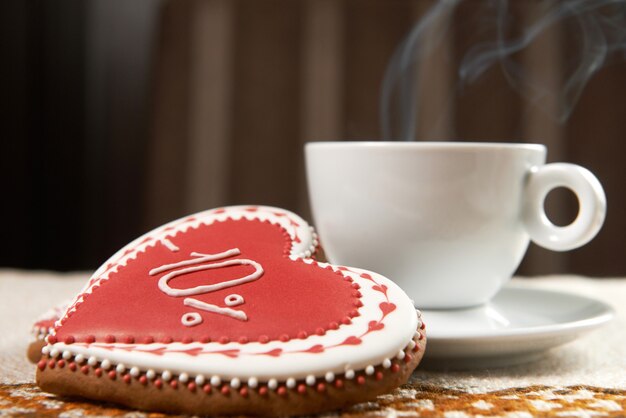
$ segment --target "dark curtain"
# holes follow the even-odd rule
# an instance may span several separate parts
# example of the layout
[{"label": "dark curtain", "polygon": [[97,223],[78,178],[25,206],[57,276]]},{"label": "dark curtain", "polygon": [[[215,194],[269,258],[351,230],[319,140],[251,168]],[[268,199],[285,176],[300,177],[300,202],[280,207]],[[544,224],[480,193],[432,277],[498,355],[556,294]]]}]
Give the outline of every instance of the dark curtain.
[{"label": "dark curtain", "polygon": [[[0,266],[55,269],[92,269],[125,243],[154,226],[195,211],[228,204],[260,203],[285,207],[310,219],[304,176],[302,146],[306,141],[380,139],[379,97],[383,75],[394,50],[418,19],[430,10],[435,1],[384,0],[270,0],[72,1],[58,2],[2,2],[0,20],[2,111],[0,129],[3,192]],[[626,60],[614,59],[591,78],[568,120],[562,123],[531,104],[512,88],[502,70],[496,65],[471,84],[458,89],[455,71],[473,38],[467,19],[481,20],[476,3],[467,1],[452,16],[440,49],[419,65],[419,111],[416,135],[417,139],[537,142],[548,144],[550,161],[570,161],[590,168],[604,184],[609,203],[607,222],[595,241],[580,249],[558,255],[532,246],[519,272],[523,274],[572,273],[599,276],[626,274],[625,196],[621,189],[626,177],[623,106],[626,95]],[[535,74],[560,80],[560,66],[572,45],[566,33],[556,28],[539,39],[520,59]],[[567,193],[553,193],[547,205],[556,222],[568,222],[576,213],[575,199]],[[531,19],[540,2],[529,2],[511,11],[520,19]]]}]

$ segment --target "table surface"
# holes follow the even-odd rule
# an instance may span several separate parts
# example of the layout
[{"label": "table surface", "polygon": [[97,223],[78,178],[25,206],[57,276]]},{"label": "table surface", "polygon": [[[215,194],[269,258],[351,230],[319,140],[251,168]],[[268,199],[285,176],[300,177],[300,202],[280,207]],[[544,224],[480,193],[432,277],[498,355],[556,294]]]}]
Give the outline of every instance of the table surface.
[{"label": "table surface", "polygon": [[[418,368],[408,384],[387,395],[380,396],[374,401],[360,404],[340,413],[344,416],[442,416],[450,417],[491,416],[523,417],[540,414],[558,416],[624,416],[626,412],[626,291],[626,279],[594,279],[572,276],[552,276],[532,279],[514,279],[518,286],[569,291],[603,300],[616,308],[616,318],[604,327],[567,344],[549,351],[542,359],[528,364],[504,368],[458,372],[439,372]],[[0,270],[0,407],[9,412],[53,416],[120,416],[137,413],[107,405],[64,399],[40,392],[34,385],[34,367],[25,357],[26,348],[33,337],[30,332],[33,321],[49,308],[71,298],[81,288],[87,277],[86,273],[66,274],[12,270]]]}]

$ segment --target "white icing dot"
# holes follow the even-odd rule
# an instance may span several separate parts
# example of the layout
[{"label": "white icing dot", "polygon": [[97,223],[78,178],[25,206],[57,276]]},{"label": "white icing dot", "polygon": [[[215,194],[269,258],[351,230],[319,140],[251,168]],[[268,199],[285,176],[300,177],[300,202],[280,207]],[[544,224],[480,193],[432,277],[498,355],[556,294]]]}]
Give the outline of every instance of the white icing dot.
[{"label": "white icing dot", "polygon": [[172,376],[171,372],[167,371],[163,371],[161,375],[162,375],[162,379],[167,382],[167,381],[171,380]]},{"label": "white icing dot", "polygon": [[385,358],[382,363],[382,366],[386,369],[390,368],[392,364],[390,359],[389,358]]},{"label": "white icing dot", "polygon": [[422,312],[418,309],[416,309],[416,311],[418,318],[421,318],[422,316]]},{"label": "white icing dot", "polygon": [[256,388],[258,386],[258,382],[257,378],[253,377],[252,377],[248,379],[248,386],[251,388]]},{"label": "white icing dot", "polygon": [[146,376],[149,380],[153,380],[156,376],[156,374],[154,370],[151,369],[146,372]]},{"label": "white icing dot", "polygon": [[416,344],[412,339],[408,344],[407,346],[409,350],[414,348],[416,345]]},{"label": "white icing dot", "polygon": [[334,373],[329,371],[330,372],[327,372],[325,376],[325,380],[330,383],[330,382],[334,381],[335,377]]},{"label": "white icing dot", "polygon": [[42,349],[42,354],[44,355],[48,355],[50,351],[50,347],[48,346],[44,346]]},{"label": "white icing dot", "polygon": [[276,379],[270,379],[268,382],[268,388],[272,390],[276,390],[278,386],[278,383]]},{"label": "white icing dot", "polygon": [[307,250],[304,253],[305,257],[308,258],[311,256],[311,251]]},{"label": "white icing dot", "polygon": [[401,360],[405,358],[405,352],[402,350],[400,350],[397,355],[397,359]]},{"label": "white icing dot", "polygon": [[215,386],[219,386],[221,383],[221,381],[220,377],[215,375],[216,376],[212,376],[210,380],[211,385]]},{"label": "white icing dot", "polygon": [[88,360],[88,364],[91,366],[95,366],[97,363],[97,358],[93,356],[90,356]]},{"label": "white icing dot", "polygon": [[197,375],[195,379],[195,383],[199,386],[203,385],[205,382],[205,377],[202,375]]},{"label": "white icing dot", "polygon": [[417,328],[421,328],[422,324],[422,321],[420,320],[418,320],[417,324]]},{"label": "white icing dot", "polygon": [[188,382],[189,378],[188,374],[186,373],[181,373],[179,376],[179,381],[183,383],[184,383]]},{"label": "white icing dot", "polygon": [[54,358],[58,357],[60,355],[60,351],[58,349],[54,348],[50,351],[50,356]]},{"label": "white icing dot", "polygon": [[373,375],[375,370],[373,366],[372,365],[368,365],[365,369],[365,373],[368,375]]},{"label": "white icing dot", "polygon": [[232,378],[230,382],[230,386],[235,389],[239,388],[241,383],[239,378]]},{"label": "white icing dot", "polygon": [[243,297],[241,295],[237,294],[232,294],[225,297],[224,302],[228,307],[237,306],[243,304],[245,301]]},{"label": "white icing dot", "polygon": [[199,313],[195,312],[189,312],[182,315],[181,320],[182,325],[189,327],[191,327],[199,324],[203,321],[201,316]]},{"label": "white icing dot", "polygon": [[296,387],[296,382],[294,378],[289,378],[286,380],[286,384],[287,388],[292,389]]},{"label": "white icing dot", "polygon": [[66,350],[65,350],[62,355],[63,359],[68,360],[72,357],[72,353],[70,351]]},{"label": "white icing dot", "polygon": [[353,379],[355,375],[355,374],[354,370],[347,370],[345,373],[345,378],[349,380]]},{"label": "white icing dot", "polygon": [[123,373],[126,369],[125,365],[121,363],[116,366],[116,371],[119,373]]},{"label": "white icing dot", "polygon": [[134,377],[135,377],[139,376],[140,372],[138,367],[132,367],[130,370],[130,375]]},{"label": "white icing dot", "polygon": [[101,367],[105,370],[107,370],[111,368],[111,362],[107,359],[106,359],[101,362]]},{"label": "white icing dot", "polygon": [[315,376],[311,375],[307,375],[305,380],[306,384],[310,386],[313,386],[315,384],[316,380]]}]

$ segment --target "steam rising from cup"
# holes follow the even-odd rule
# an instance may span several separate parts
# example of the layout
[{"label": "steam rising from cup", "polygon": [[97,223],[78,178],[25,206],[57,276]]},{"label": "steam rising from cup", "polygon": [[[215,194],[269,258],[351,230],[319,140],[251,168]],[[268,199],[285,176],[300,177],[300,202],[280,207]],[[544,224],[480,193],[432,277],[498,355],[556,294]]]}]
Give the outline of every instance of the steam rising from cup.
[{"label": "steam rising from cup", "polygon": [[[496,37],[476,43],[463,53],[458,70],[456,87],[457,93],[478,80],[491,68],[499,66],[510,86],[532,104],[552,114],[554,112],[543,107],[546,97],[555,98],[558,105],[557,113],[553,115],[561,124],[568,119],[588,81],[607,61],[611,56],[619,52],[626,58],[626,0],[554,0],[535,3],[540,9],[539,16],[523,23],[522,27],[514,36],[510,35],[514,16],[511,12],[509,0],[485,0],[471,4],[481,11],[479,25],[490,25]],[[448,32],[455,13],[462,0],[441,0],[436,2],[414,26],[401,44],[397,48],[388,65],[382,85],[380,112],[383,135],[384,139],[415,140],[418,109],[418,64],[425,62],[433,51],[444,46],[443,40]],[[532,77],[516,55],[528,47],[550,28],[561,24],[570,46],[562,60],[570,67],[563,69],[563,83],[557,86],[538,77]],[[476,27],[475,33],[485,28]]]}]

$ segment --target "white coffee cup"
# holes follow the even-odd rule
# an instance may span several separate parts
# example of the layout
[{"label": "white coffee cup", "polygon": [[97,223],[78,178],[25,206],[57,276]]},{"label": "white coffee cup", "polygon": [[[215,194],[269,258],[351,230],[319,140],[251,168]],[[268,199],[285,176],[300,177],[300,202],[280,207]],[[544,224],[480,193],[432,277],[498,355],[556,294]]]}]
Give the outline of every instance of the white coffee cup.
[{"label": "white coffee cup", "polygon": [[[535,144],[436,142],[318,142],[307,144],[305,149],[308,185],[314,221],[329,262],[372,270],[387,276],[401,286],[420,308],[459,308],[479,305],[489,301],[511,277],[518,266],[531,239],[539,245],[552,250],[565,251],[584,245],[596,235],[605,220],[606,201],[602,186],[591,172],[577,165],[562,163],[545,164],[546,147]],[[566,187],[578,195],[579,215],[569,226],[556,226],[545,215],[544,202],[546,195],[556,187]]]}]

